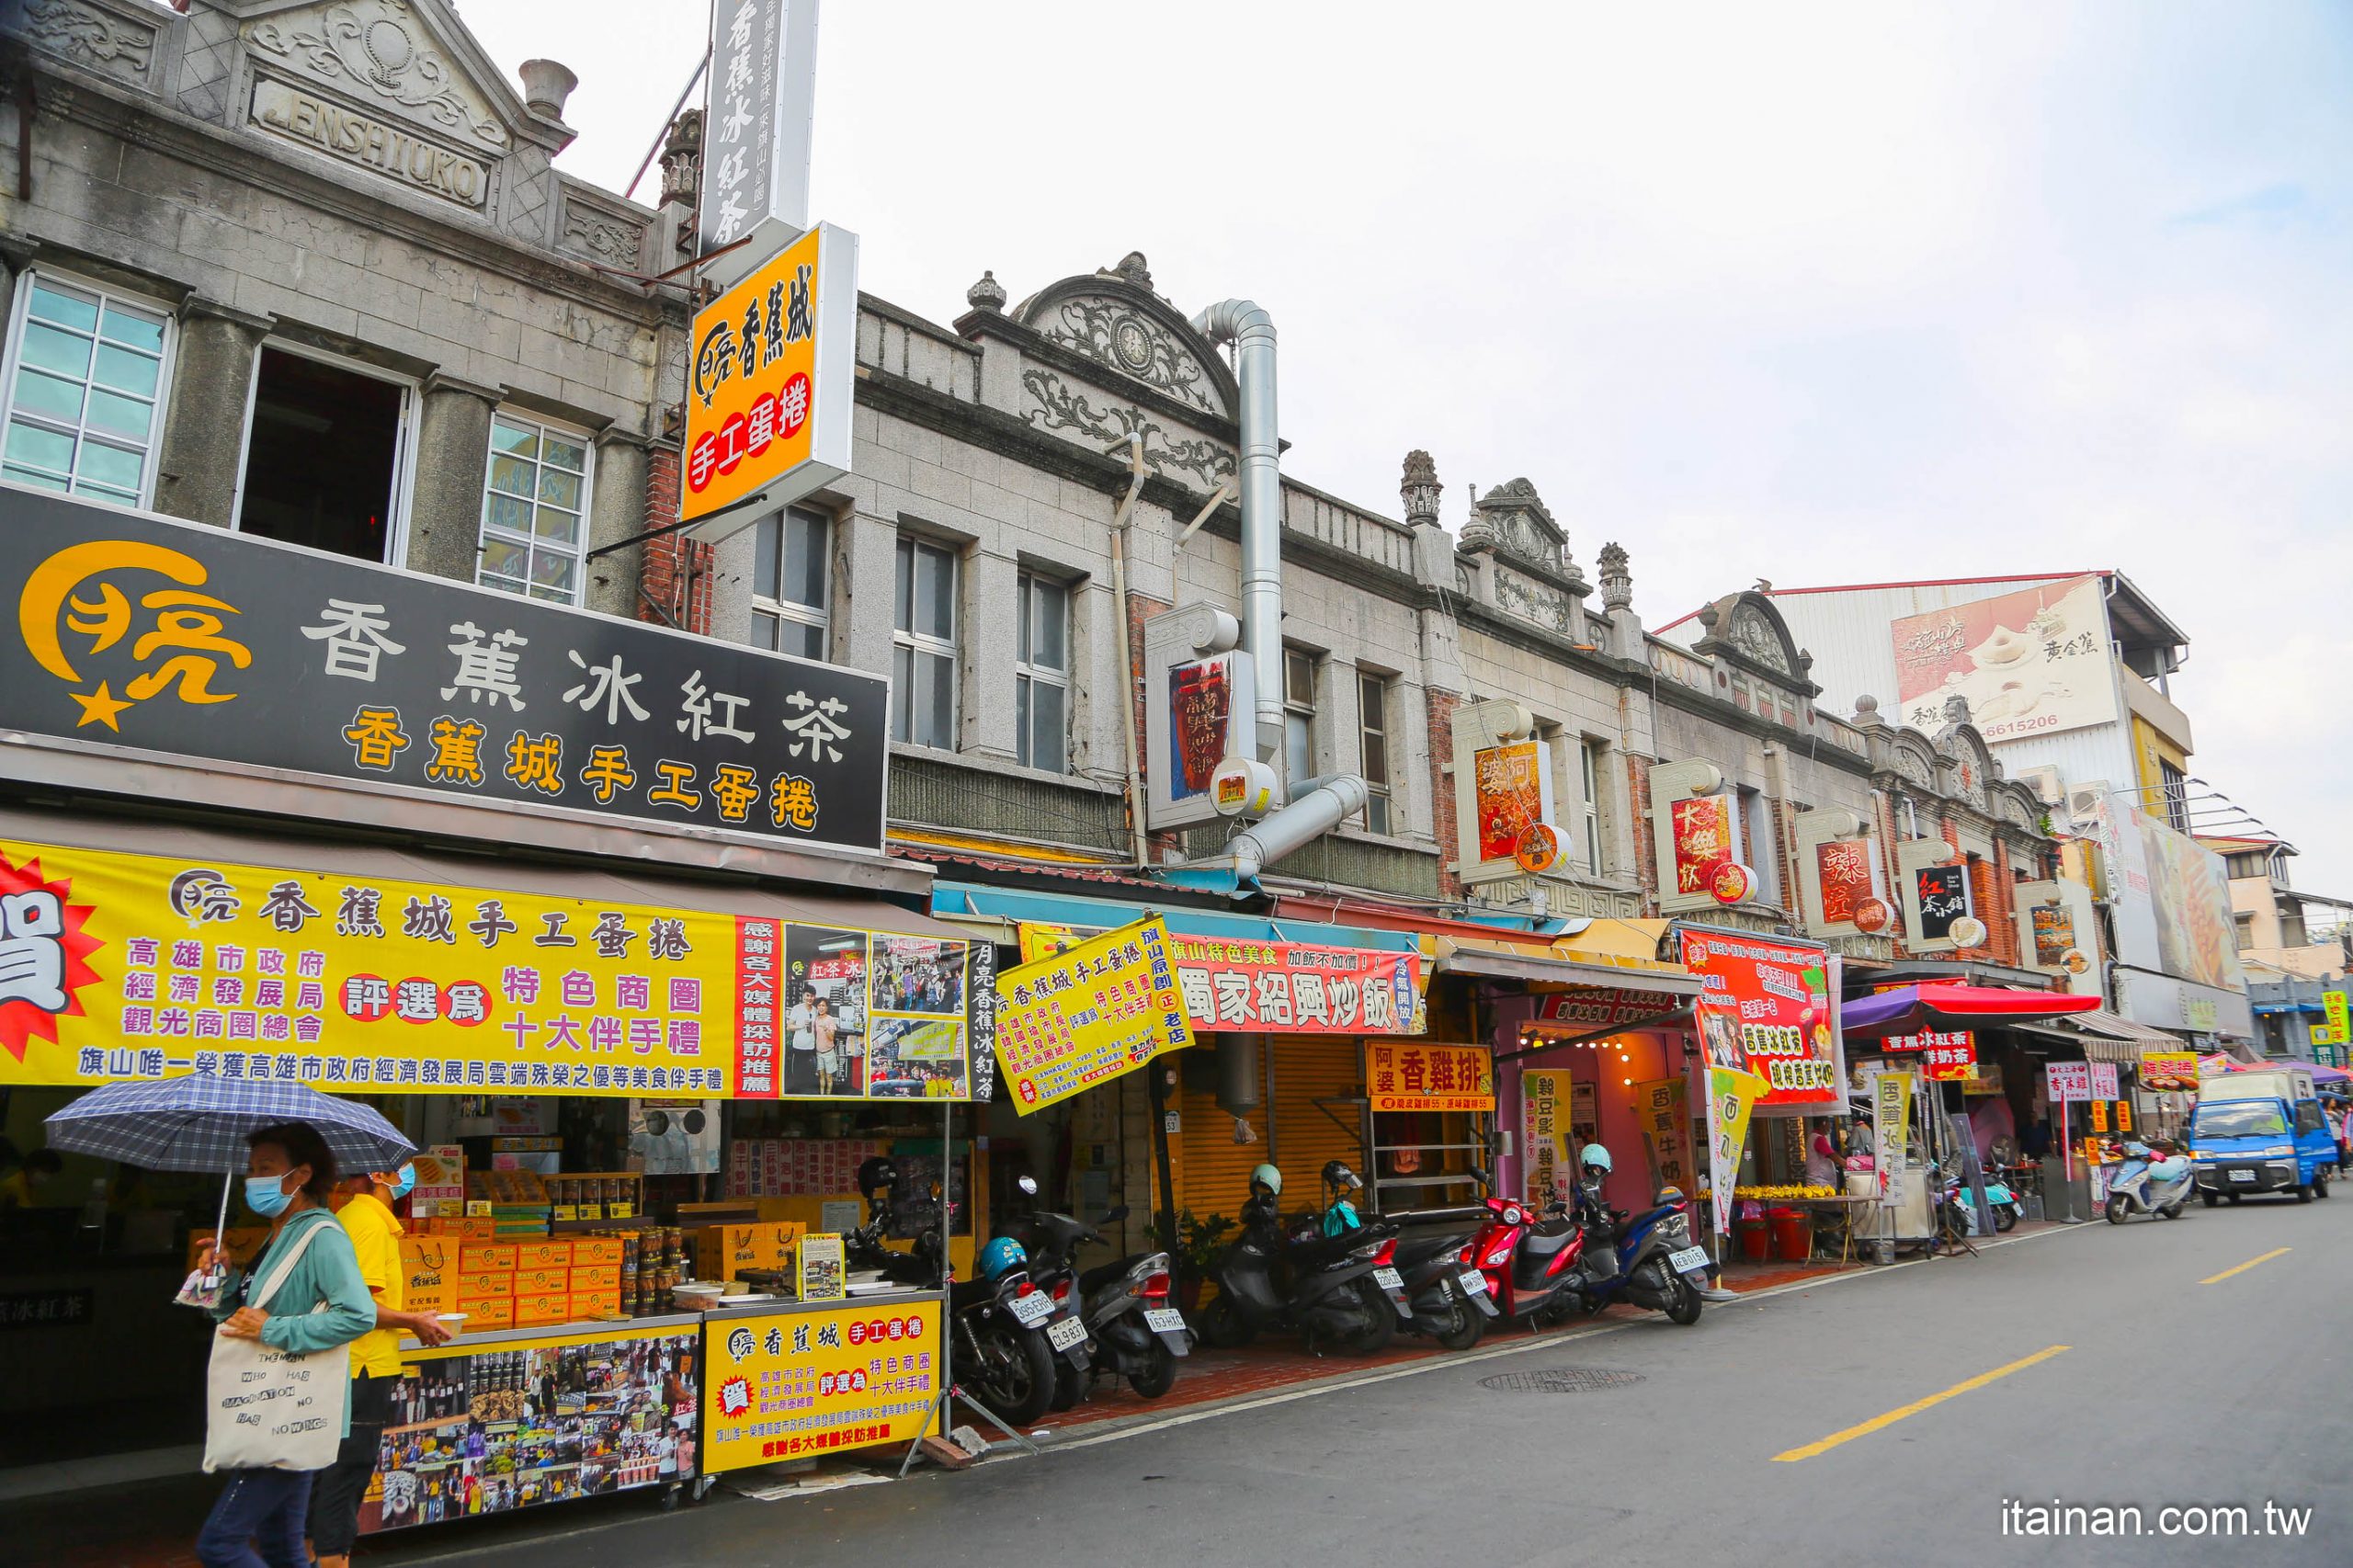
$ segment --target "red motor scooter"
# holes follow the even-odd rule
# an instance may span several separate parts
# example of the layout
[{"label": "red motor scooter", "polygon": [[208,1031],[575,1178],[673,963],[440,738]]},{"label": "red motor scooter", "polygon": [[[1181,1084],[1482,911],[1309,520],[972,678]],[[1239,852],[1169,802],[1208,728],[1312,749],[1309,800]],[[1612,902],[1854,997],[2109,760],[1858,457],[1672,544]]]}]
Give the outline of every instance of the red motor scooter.
[{"label": "red motor scooter", "polygon": [[1566,1204],[1556,1200],[1540,1218],[1517,1199],[1489,1198],[1484,1201],[1491,1218],[1463,1254],[1463,1261],[1480,1270],[1488,1281],[1490,1298],[1502,1320],[1526,1322],[1532,1328],[1555,1326],[1591,1310],[1585,1297],[1575,1289],[1585,1240],[1585,1229],[1569,1217]]}]

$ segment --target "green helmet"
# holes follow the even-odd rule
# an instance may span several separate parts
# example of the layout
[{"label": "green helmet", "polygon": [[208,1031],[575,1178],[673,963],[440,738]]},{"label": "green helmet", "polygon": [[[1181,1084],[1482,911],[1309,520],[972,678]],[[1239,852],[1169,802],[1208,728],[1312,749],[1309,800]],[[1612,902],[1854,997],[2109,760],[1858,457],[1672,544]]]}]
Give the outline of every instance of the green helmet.
[{"label": "green helmet", "polygon": [[1597,1167],[1605,1172],[1611,1172],[1614,1168],[1612,1159],[1607,1148],[1597,1142],[1584,1146],[1580,1152],[1579,1160],[1581,1166]]},{"label": "green helmet", "polygon": [[1264,1186],[1279,1197],[1282,1187],[1282,1176],[1278,1167],[1269,1163],[1262,1163],[1254,1168],[1249,1180],[1253,1186]]}]

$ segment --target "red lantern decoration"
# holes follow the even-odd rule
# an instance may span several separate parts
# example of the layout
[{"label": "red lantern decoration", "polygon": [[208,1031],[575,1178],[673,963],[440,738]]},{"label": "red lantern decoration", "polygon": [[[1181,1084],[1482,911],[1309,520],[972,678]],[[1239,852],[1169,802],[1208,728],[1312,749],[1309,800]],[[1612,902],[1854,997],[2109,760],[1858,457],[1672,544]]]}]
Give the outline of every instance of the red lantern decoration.
[{"label": "red lantern decoration", "polygon": [[1875,935],[1889,929],[1893,923],[1893,912],[1887,901],[1874,895],[1858,900],[1852,911],[1851,922],[1858,931],[1869,935]]},{"label": "red lantern decoration", "polygon": [[1727,860],[1719,865],[1713,874],[1710,886],[1711,894],[1718,903],[1728,906],[1736,905],[1748,901],[1754,894],[1757,886],[1756,874],[1752,869],[1738,862]]},{"label": "red lantern decoration", "polygon": [[1518,839],[1515,854],[1516,861],[1522,869],[1532,875],[1540,875],[1553,870],[1564,861],[1570,852],[1568,836],[1552,824],[1536,823],[1524,829]]}]

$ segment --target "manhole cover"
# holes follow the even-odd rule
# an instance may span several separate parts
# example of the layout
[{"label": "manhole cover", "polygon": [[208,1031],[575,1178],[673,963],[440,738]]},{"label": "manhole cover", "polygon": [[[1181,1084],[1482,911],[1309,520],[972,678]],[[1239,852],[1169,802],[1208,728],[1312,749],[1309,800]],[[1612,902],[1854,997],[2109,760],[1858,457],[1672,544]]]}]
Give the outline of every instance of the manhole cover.
[{"label": "manhole cover", "polygon": [[1628,1371],[1586,1368],[1563,1368],[1496,1374],[1481,1380],[1482,1386],[1493,1391],[1570,1393],[1639,1383],[1645,1381],[1645,1375]]}]

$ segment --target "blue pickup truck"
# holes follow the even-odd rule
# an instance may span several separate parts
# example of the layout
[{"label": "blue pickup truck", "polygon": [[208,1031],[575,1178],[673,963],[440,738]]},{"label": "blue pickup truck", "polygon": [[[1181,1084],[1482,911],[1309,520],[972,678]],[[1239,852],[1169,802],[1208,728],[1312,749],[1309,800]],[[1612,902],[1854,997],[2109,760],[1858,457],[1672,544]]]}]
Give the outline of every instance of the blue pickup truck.
[{"label": "blue pickup truck", "polygon": [[2211,1209],[2226,1198],[2234,1204],[2248,1193],[2293,1193],[2300,1203],[2328,1195],[2329,1184],[2338,1173],[2339,1152],[2315,1095],[2311,1070],[2301,1067],[2263,1067],[2201,1079],[2190,1127],[2198,1187],[2202,1202]]}]

